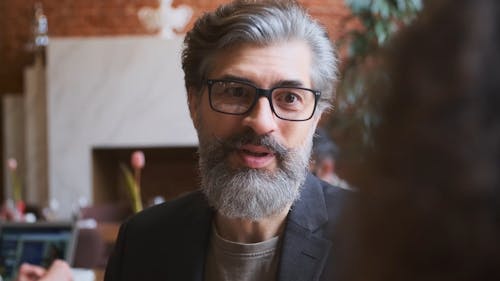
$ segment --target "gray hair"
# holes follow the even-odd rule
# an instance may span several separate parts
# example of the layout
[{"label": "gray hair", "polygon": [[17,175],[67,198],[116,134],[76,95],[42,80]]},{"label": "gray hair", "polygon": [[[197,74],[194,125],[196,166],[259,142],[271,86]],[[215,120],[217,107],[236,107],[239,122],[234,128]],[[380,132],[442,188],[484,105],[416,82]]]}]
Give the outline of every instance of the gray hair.
[{"label": "gray hair", "polygon": [[192,30],[187,33],[184,42],[184,48],[182,54],[182,65],[185,75],[185,85],[188,90],[192,88],[199,92],[203,87],[203,83],[216,62],[212,61],[216,54],[222,50],[241,44],[250,44],[262,46],[268,46],[275,43],[280,43],[298,39],[306,42],[310,47],[312,54],[312,60],[311,79],[314,89],[321,91],[321,97],[318,107],[319,113],[331,107],[337,75],[337,60],[334,48],[324,27],[310,17],[306,11],[296,1],[284,0],[238,0],[221,6],[216,11],[205,13],[196,21]]}]

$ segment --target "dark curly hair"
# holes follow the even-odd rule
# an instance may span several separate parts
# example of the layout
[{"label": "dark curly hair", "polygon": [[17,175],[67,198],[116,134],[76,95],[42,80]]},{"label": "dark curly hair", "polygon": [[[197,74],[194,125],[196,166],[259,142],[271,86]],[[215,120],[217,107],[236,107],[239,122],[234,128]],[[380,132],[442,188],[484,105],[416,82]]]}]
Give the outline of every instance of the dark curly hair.
[{"label": "dark curly hair", "polygon": [[500,280],[500,21],[500,0],[443,0],[427,1],[423,14],[411,28],[400,34],[388,50],[387,69],[392,82],[385,93],[385,106],[381,115],[383,120],[375,135],[376,150],[368,157],[367,165],[358,173],[359,200],[345,218],[344,233],[350,242],[345,244],[345,263],[341,268],[343,280],[399,281],[426,280]]}]

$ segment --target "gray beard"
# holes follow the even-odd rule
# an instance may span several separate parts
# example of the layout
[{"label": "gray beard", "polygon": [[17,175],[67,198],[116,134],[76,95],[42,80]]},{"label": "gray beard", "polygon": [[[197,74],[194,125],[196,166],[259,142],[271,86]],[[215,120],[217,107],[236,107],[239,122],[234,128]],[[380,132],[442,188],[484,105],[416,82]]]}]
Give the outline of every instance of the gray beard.
[{"label": "gray beard", "polygon": [[[270,136],[258,136],[250,130],[242,134],[237,135],[225,140],[216,139],[200,136],[199,161],[202,189],[208,200],[210,205],[216,209],[219,213],[226,217],[246,219],[254,221],[276,215],[283,211],[300,197],[300,190],[305,180],[312,146],[312,135],[307,139],[305,144],[297,149],[288,149],[279,144]],[[228,161],[228,155],[242,145],[247,143],[262,145],[274,152],[278,161],[277,169],[273,171],[247,168],[240,168],[236,169],[229,166]]]}]

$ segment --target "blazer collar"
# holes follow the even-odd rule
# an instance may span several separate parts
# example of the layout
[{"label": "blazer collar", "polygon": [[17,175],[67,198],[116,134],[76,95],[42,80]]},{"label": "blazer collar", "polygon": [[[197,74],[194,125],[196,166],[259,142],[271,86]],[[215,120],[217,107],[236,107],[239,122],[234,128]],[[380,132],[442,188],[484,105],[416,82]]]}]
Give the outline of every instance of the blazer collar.
[{"label": "blazer collar", "polygon": [[302,227],[312,232],[316,231],[317,229],[328,221],[328,217],[326,205],[322,188],[319,182],[315,177],[308,173],[299,198],[292,206],[289,216],[289,221],[293,222]]},{"label": "blazer collar", "polygon": [[[298,280],[318,280],[324,268],[331,245],[330,241],[321,237],[318,233],[323,225],[328,222],[328,218],[325,201],[321,185],[317,179],[312,175],[308,174],[302,189],[300,197],[293,205],[289,214],[284,234],[278,276],[278,280],[283,281]],[[198,204],[200,212],[194,212],[202,216],[196,217],[197,223],[197,229],[193,229],[193,233],[197,233],[203,235],[203,239],[197,243],[198,247],[190,247],[192,251],[187,251],[193,254],[183,253],[193,258],[193,264],[196,264],[192,280],[203,280],[204,276],[204,261],[208,244],[209,234],[214,212],[208,205],[205,198],[201,199]],[[199,196],[203,196],[200,191]]]},{"label": "blazer collar", "polygon": [[322,237],[320,228],[328,221],[328,216],[322,188],[318,180],[309,174],[303,187],[300,199],[292,206],[284,233],[278,276],[278,280],[282,281],[295,280],[319,280],[320,276],[323,271],[331,246],[331,241]]}]

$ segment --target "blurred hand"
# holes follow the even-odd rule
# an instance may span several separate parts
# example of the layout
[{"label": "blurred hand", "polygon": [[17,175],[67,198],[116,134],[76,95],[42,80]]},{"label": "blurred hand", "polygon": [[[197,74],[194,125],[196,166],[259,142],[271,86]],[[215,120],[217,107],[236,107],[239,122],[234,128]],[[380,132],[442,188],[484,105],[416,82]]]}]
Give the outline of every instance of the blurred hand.
[{"label": "blurred hand", "polygon": [[20,268],[18,274],[17,281],[27,281],[38,280],[45,274],[46,270],[42,267],[25,263],[23,263]]},{"label": "blurred hand", "polygon": [[20,269],[19,269],[17,281],[72,281],[72,273],[69,265],[65,261],[59,260],[55,260],[52,264],[49,269],[46,270],[42,267],[25,263],[21,265]]}]

